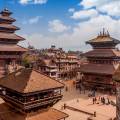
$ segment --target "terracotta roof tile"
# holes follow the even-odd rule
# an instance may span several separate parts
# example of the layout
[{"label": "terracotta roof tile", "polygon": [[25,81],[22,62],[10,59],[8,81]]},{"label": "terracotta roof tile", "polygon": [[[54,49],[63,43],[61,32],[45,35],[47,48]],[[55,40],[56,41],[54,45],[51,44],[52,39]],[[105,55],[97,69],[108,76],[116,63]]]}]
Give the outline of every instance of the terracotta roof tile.
[{"label": "terracotta roof tile", "polygon": [[0,19],[3,20],[9,21],[13,22],[16,21],[16,20],[8,16],[0,16]]},{"label": "terracotta roof tile", "polygon": [[93,73],[97,74],[100,74],[113,75],[117,69],[118,67],[118,65],[114,66],[116,65],[108,64],[94,64],[89,63],[81,65],[80,70],[80,72],[85,73],[90,73],[95,74]]},{"label": "terracotta roof tile", "polygon": [[0,39],[4,39],[13,40],[19,40],[17,41],[21,40],[23,40],[25,39],[15,34],[10,33],[6,33],[0,32]]},{"label": "terracotta roof tile", "polygon": [[49,59],[39,59],[39,64],[43,66],[56,66],[55,62],[53,60]]},{"label": "terracotta roof tile", "polygon": [[113,76],[113,80],[117,82],[120,82],[120,65]]},{"label": "terracotta roof tile", "polygon": [[27,51],[27,49],[22,47],[18,45],[8,45],[10,44],[6,45],[0,44],[0,51],[19,51],[23,52]]},{"label": "terracotta roof tile", "polygon": [[91,43],[104,42],[112,42],[112,41],[120,43],[120,41],[116,39],[109,36],[99,36],[95,38],[88,41],[87,42],[87,43]]},{"label": "terracotta roof tile", "polygon": [[21,29],[11,24],[0,24],[0,28],[4,28],[11,29],[18,30]]},{"label": "terracotta roof tile", "polygon": [[12,73],[9,75],[0,79],[0,85],[11,89],[21,93],[27,93],[41,91],[52,89],[60,88],[64,87],[64,84],[61,83],[56,80],[53,79],[45,75],[44,75],[37,71],[30,69],[21,69],[14,73]]},{"label": "terracotta roof tile", "polygon": [[94,49],[96,50],[92,50],[90,51],[85,53],[84,55],[87,57],[116,57],[116,56],[120,57],[120,51],[115,49]]},{"label": "terracotta roof tile", "polygon": [[13,120],[15,117],[15,120],[60,120],[69,116],[67,114],[52,108],[51,108],[47,110],[39,111],[31,113],[25,114],[20,113],[16,112],[11,108],[9,108],[5,103],[1,103],[3,104],[0,104],[0,119],[3,120]]}]

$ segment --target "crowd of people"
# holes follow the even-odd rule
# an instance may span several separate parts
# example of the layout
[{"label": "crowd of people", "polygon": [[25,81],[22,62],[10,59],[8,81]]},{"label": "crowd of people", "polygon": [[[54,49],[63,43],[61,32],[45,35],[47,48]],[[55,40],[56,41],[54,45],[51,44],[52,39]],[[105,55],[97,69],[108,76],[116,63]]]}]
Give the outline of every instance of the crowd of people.
[{"label": "crowd of people", "polygon": [[94,97],[92,98],[93,104],[100,104],[100,103],[108,105],[110,104],[110,100],[109,97],[100,96],[97,98],[98,97]]}]

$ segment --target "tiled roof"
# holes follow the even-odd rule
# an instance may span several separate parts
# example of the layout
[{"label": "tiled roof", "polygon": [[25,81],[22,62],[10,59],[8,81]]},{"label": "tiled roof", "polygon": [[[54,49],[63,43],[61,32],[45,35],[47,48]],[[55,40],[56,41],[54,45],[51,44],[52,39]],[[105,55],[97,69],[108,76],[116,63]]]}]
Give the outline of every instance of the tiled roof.
[{"label": "tiled roof", "polygon": [[112,75],[114,74],[118,67],[118,65],[106,64],[98,64],[86,63],[88,64],[84,64],[80,66],[80,72],[85,73],[99,74]]},{"label": "tiled roof", "polygon": [[0,20],[3,20],[12,22],[16,21],[16,20],[10,17],[6,16],[0,16]]},{"label": "tiled roof", "polygon": [[56,66],[55,62],[51,59],[40,59],[39,62],[40,65],[43,66]]},{"label": "tiled roof", "polygon": [[112,42],[112,41],[120,43],[120,41],[109,36],[99,36],[95,38],[88,41],[87,43],[92,43],[105,42]]},{"label": "tiled roof", "polygon": [[0,120],[14,120],[15,117],[15,120],[61,120],[69,116],[67,114],[57,110],[53,108],[51,108],[47,110],[39,111],[31,113],[25,114],[21,114],[23,113],[16,112],[11,108],[9,108],[5,103],[1,103],[3,104],[0,104]]},{"label": "tiled roof", "polygon": [[10,29],[19,30],[19,28],[11,24],[0,24],[0,28],[5,28]]},{"label": "tiled roof", "polygon": [[84,55],[87,57],[120,57],[120,51],[116,49],[94,49],[96,50],[92,50],[90,51],[85,53]]},{"label": "tiled roof", "polygon": [[30,69],[20,69],[22,70],[18,70],[17,72],[9,74],[9,75],[4,77],[0,79],[0,85],[5,87],[16,91],[22,93],[27,93],[41,91],[52,89],[60,88],[64,87],[64,84],[61,83],[37,71]]},{"label": "tiled roof", "polygon": [[23,52],[27,51],[27,49],[22,47],[18,45],[11,45],[13,44],[9,45],[10,44],[6,45],[0,44],[0,51],[19,51]]},{"label": "tiled roof", "polygon": [[120,65],[113,76],[113,80],[117,82],[120,82]]},{"label": "tiled roof", "polygon": [[10,33],[6,33],[0,32],[0,39],[4,39],[13,40],[19,40],[17,41],[21,40],[23,40],[25,39],[15,34]]}]

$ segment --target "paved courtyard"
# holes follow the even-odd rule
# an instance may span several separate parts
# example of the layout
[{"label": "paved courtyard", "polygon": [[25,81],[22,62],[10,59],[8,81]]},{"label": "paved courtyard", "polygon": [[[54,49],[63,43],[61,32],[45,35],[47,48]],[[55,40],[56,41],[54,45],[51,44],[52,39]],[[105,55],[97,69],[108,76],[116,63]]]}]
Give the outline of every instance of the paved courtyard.
[{"label": "paved courtyard", "polygon": [[[61,105],[62,107],[65,103],[68,106],[79,109],[80,110],[87,112],[92,113],[96,112],[96,118],[95,116],[94,120],[109,120],[111,118],[115,118],[116,114],[116,107],[115,107],[111,105],[104,105],[100,102],[99,104],[93,104],[92,98],[88,98],[88,91],[86,91],[85,95],[84,93],[80,94],[80,91],[75,89],[74,85],[73,87],[73,83],[72,81],[68,81],[64,83],[68,86],[68,91],[63,90],[65,91],[63,93],[64,96],[62,100],[53,107],[56,108],[60,110],[61,110],[69,115],[69,119],[68,117],[67,120],[87,120],[87,118],[91,115],[88,115],[84,113],[68,109],[62,110],[62,109]],[[99,93],[98,92],[96,96],[108,96],[110,100],[116,101],[115,100],[115,96],[111,96]]]}]

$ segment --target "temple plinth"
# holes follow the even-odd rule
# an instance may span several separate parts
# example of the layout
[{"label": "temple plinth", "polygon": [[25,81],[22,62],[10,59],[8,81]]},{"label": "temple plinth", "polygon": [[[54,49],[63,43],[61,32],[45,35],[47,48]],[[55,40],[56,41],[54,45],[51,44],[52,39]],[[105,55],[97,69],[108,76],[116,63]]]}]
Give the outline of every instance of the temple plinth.
[{"label": "temple plinth", "polygon": [[104,28],[103,31],[104,32],[100,32],[97,37],[93,39],[86,42],[86,43],[91,45],[93,48],[93,50],[87,52],[83,55],[87,58],[87,63],[86,63],[82,65],[81,64],[80,71],[83,75],[82,81],[85,87],[89,89],[98,89],[110,91],[115,91],[116,87],[115,83],[116,82],[112,81],[112,77],[117,69],[119,65],[120,57],[120,52],[116,47],[120,42],[120,41],[116,39],[111,37],[109,33],[110,32],[105,32]]}]

